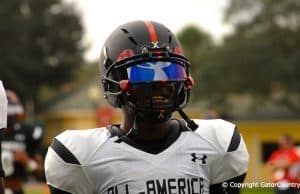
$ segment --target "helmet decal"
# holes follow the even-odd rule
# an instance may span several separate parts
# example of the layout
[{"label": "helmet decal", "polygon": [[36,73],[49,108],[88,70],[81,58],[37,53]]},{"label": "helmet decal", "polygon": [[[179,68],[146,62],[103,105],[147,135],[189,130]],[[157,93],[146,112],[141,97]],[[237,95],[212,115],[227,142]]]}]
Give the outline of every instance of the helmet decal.
[{"label": "helmet decal", "polygon": [[122,51],[119,55],[117,59],[117,61],[119,61],[128,57],[134,56],[134,54],[135,54],[133,50],[129,49],[126,49]]},{"label": "helmet decal", "polygon": [[155,42],[151,42],[152,44],[152,48],[159,48],[158,42],[159,43],[158,41]]},{"label": "helmet decal", "polygon": [[149,32],[151,40],[151,42],[157,42],[157,35],[153,25],[150,21],[146,21],[145,23]]},{"label": "helmet decal", "polygon": [[178,47],[175,47],[173,51],[176,55],[177,54],[183,55],[183,51],[182,48]]}]

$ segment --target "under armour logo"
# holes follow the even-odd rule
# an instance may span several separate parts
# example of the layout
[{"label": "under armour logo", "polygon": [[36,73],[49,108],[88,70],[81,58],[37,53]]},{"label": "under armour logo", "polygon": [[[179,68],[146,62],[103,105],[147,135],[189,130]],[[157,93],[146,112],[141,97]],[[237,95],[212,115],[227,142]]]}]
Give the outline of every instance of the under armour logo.
[{"label": "under armour logo", "polygon": [[200,165],[206,164],[207,155],[203,154],[202,153],[200,157],[199,154],[197,157],[196,153],[192,153],[191,155],[192,157],[191,161],[196,163]]},{"label": "under armour logo", "polygon": [[137,65],[136,67],[143,69],[147,69],[152,70],[154,71],[154,75],[153,79],[154,81],[157,80],[168,80],[168,76],[167,75],[164,71],[164,67],[165,68],[171,65],[171,63],[169,62],[158,62],[154,63],[152,62],[148,62],[142,65]]},{"label": "under armour logo", "polygon": [[152,43],[152,48],[159,48],[158,41],[154,42],[150,42]]}]

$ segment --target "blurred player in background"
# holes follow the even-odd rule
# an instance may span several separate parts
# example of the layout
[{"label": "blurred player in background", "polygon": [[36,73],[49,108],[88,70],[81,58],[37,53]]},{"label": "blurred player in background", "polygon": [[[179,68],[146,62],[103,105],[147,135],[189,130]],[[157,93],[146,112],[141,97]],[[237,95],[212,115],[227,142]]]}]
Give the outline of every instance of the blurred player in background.
[{"label": "blurred player in background", "polygon": [[[176,193],[227,194],[239,193],[239,188],[230,187],[229,182],[239,183],[243,181],[247,171],[249,157],[243,139],[234,124],[221,120],[191,120],[182,110],[189,100],[189,93],[194,83],[189,71],[190,62],[183,54],[181,46],[174,34],[162,24],[148,21],[136,21],[122,25],[111,34],[105,43],[100,58],[100,65],[105,96],[108,101],[113,107],[122,109],[123,115],[123,122],[119,125],[113,125],[101,128],[86,130],[69,130],[57,136],[53,141],[48,151],[45,161],[46,178],[52,194],[112,194],[163,193],[167,194]],[[173,118],[171,113],[178,111],[184,120]]]},{"label": "blurred player in background", "polygon": [[3,130],[6,128],[7,124],[7,102],[6,93],[1,80],[0,81],[0,194],[2,194],[4,193],[4,189],[3,178],[5,174],[5,173],[3,169],[1,157],[2,156],[1,147],[2,147],[1,145],[3,133]]},{"label": "blurred player in background", "polygon": [[273,173],[273,180],[275,183],[279,183],[280,186],[275,188],[275,193],[278,194],[296,194],[299,190],[299,188],[293,187],[288,183],[292,183],[299,182],[299,167],[300,157],[294,144],[294,140],[293,139],[290,135],[286,134],[281,136],[278,139],[278,144],[279,148],[272,153],[268,161],[268,166],[272,169]]},{"label": "blurred player in background", "polygon": [[7,119],[7,129],[4,130],[4,137],[2,143],[2,157],[3,165],[5,172],[5,178],[4,182],[5,188],[7,193],[18,194],[24,194],[23,187],[28,177],[29,173],[37,173],[42,172],[42,158],[40,152],[42,140],[43,132],[41,127],[28,124],[23,121],[24,113],[23,107],[18,97],[14,92],[10,90],[6,90],[7,100],[8,100]]}]

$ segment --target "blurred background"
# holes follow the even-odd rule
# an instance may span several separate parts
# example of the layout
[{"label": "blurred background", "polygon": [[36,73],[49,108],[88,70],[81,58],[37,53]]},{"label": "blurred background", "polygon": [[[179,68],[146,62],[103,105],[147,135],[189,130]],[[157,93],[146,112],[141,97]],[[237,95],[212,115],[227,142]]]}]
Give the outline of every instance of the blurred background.
[{"label": "blurred background", "polygon": [[[105,38],[118,26],[132,20],[153,20],[164,24],[176,33],[183,46],[186,55],[192,62],[192,74],[196,84],[192,92],[191,100],[186,109],[192,118],[223,118],[236,123],[246,142],[250,155],[250,164],[246,182],[271,181],[273,176],[265,163],[277,146],[277,138],[283,134],[290,134],[295,140],[296,144],[300,142],[300,0],[206,0],[166,1],[154,0],[148,3],[135,0],[128,1],[56,0],[0,0],[0,78],[4,84],[5,88],[14,90],[20,97],[25,107],[26,120],[42,125],[44,129],[44,152],[54,136],[67,129],[77,129],[92,128],[120,121],[120,112],[109,107],[103,98],[98,71],[98,57]],[[42,180],[28,183],[28,193],[44,193],[45,187],[41,191],[35,191]],[[269,189],[244,189],[244,193],[258,192],[271,193]]]}]

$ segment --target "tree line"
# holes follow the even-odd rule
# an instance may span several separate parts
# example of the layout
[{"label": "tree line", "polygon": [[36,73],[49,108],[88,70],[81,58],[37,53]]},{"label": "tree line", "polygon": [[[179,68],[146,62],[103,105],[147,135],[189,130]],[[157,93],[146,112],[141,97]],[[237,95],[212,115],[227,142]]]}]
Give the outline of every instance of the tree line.
[{"label": "tree line", "polygon": [[205,100],[221,109],[226,109],[228,104],[229,98],[232,94],[241,95],[249,95],[252,99],[253,107],[259,107],[264,103],[270,103],[288,108],[294,114],[299,117],[300,113],[300,43],[300,2],[296,0],[232,0],[226,11],[224,20],[234,26],[234,32],[224,38],[223,44],[219,45],[215,45],[211,40],[210,36],[194,26],[189,26],[179,33],[179,38],[183,43],[183,47],[187,50],[186,54],[192,59],[194,76],[199,87],[195,87],[195,91],[194,100]]},{"label": "tree line", "polygon": [[[187,56],[191,59],[193,76],[196,81],[192,98],[193,102],[203,101],[210,105],[225,109],[229,102],[229,98],[232,94],[252,96],[254,107],[263,102],[269,102],[286,107],[296,115],[300,115],[300,34],[300,0],[231,0],[225,14],[224,21],[234,26],[234,32],[225,37],[222,44],[216,45],[210,35],[195,26],[187,26],[177,34],[181,42]],[[15,90],[26,104],[38,106],[43,102],[43,97],[49,93],[53,95],[60,89],[62,84],[74,80],[75,74],[88,64],[84,60],[83,54],[86,49],[82,41],[84,30],[79,12],[72,4],[65,3],[61,0],[2,0],[0,4],[0,38],[1,42],[0,53],[0,78],[4,83],[5,87]]]}]

